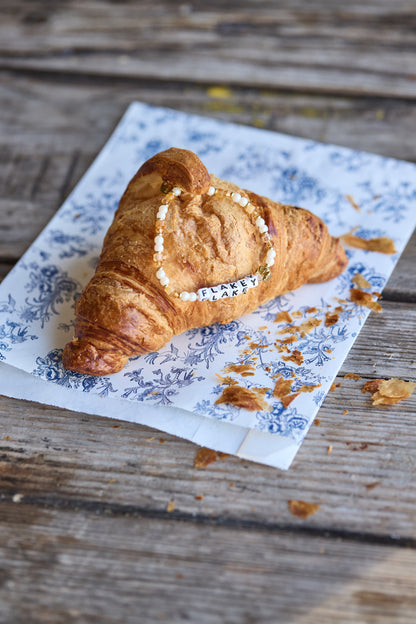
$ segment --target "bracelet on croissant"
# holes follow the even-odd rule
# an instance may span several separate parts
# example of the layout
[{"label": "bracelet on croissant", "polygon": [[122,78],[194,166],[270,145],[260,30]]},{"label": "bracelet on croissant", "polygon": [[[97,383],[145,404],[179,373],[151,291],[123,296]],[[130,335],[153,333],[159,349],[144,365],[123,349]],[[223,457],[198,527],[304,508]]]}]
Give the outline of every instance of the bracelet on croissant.
[{"label": "bracelet on croissant", "polygon": [[75,338],[64,347],[63,366],[77,372],[98,376],[119,372],[131,357],[158,350],[174,336],[189,329],[206,326],[217,322],[226,323],[252,311],[265,302],[308,283],[328,281],[340,274],[347,266],[347,257],[338,239],[331,236],[323,221],[308,210],[275,202],[209,174],[197,155],[185,149],[172,148],[158,154],[143,164],[127,186],[106,236],[95,273],[76,303]]}]

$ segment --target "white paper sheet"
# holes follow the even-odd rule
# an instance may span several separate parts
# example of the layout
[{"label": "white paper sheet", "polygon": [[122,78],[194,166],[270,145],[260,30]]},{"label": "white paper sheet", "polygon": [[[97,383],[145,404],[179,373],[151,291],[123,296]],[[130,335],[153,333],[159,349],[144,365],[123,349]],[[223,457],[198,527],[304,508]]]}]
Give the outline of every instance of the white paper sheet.
[{"label": "white paper sheet", "polygon": [[[343,361],[370,311],[349,301],[352,278],[359,272],[371,285],[367,292],[381,292],[416,224],[416,167],[409,163],[165,109],[133,103],[97,159],[56,215],[0,286],[0,393],[106,416],[146,424],[215,449],[281,468],[289,467]],[[72,337],[75,299],[92,274],[105,233],[127,183],[140,165],[154,154],[173,145],[195,151],[213,174],[281,202],[304,206],[324,219],[333,235],[340,235],[357,226],[356,234],[364,238],[387,236],[393,239],[397,253],[389,255],[350,248],[348,267],[342,275],[328,283],[305,286],[258,309],[255,313],[225,325],[215,325],[178,336],[158,352],[132,359],[121,373],[99,379],[64,371],[60,357],[65,343]],[[218,378],[230,364],[248,364],[252,375],[226,373],[246,388],[264,388],[266,408],[255,412],[216,402],[224,387]],[[292,315],[292,327],[313,321],[317,324],[307,333],[296,332],[288,353],[278,351],[275,344],[288,337],[288,322],[274,323],[277,313],[286,310]],[[292,380],[292,394],[303,386],[315,386],[311,392],[301,392],[286,409],[272,393],[277,376]],[[326,313],[338,314],[338,321],[329,327],[325,324]],[[291,359],[295,349],[301,356]]]}]

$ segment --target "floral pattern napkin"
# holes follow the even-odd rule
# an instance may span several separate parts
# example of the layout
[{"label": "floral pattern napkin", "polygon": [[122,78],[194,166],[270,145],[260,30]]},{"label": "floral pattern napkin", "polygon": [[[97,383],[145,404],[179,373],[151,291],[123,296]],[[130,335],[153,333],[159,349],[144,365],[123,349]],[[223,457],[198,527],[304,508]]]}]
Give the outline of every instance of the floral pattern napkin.
[{"label": "floral pattern napkin", "polygon": [[[131,105],[99,156],[59,211],[0,286],[0,392],[11,393],[13,376],[33,385],[33,399],[43,400],[40,388],[55,388],[56,401],[67,406],[67,392],[76,397],[75,408],[110,415],[118,404],[124,418],[143,422],[143,414],[136,418],[137,407],[149,409],[149,423],[213,447],[285,468],[293,458],[371,309],[353,302],[349,292],[358,276],[363,290],[371,295],[381,292],[416,224],[416,168],[413,164],[334,146],[138,103]],[[333,235],[342,235],[355,228],[354,234],[366,240],[386,236],[392,239],[397,253],[387,254],[353,248],[348,249],[349,265],[343,274],[326,284],[308,285],[260,307],[255,313],[228,323],[189,331],[177,337],[159,351],[132,359],[121,373],[97,379],[63,370],[61,359],[63,346],[72,337],[75,300],[93,273],[104,236],[127,183],[142,163],[156,153],[173,146],[192,149],[215,175],[281,202],[306,207],[324,219]],[[262,408],[251,411],[218,401],[227,383],[235,383],[261,396]],[[166,426],[166,415],[179,408],[177,419],[195,419],[189,430],[183,432],[180,424]],[[223,441],[233,430],[242,433],[235,448]],[[288,392],[283,398],[275,386],[285,381]]]}]

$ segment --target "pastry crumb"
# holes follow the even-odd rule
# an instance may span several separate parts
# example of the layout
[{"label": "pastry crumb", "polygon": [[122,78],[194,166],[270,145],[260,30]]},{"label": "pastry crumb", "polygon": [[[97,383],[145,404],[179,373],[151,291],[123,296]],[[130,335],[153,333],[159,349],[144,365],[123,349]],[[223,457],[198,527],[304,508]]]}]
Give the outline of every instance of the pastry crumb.
[{"label": "pastry crumb", "polygon": [[345,197],[356,211],[359,212],[361,212],[361,208],[360,207],[355,201],[352,195],[348,194],[344,196]]},{"label": "pastry crumb", "polygon": [[206,447],[201,447],[196,453],[193,464],[194,468],[204,468],[210,464],[216,461],[218,456],[216,451],[213,450]]},{"label": "pastry crumb", "polygon": [[382,311],[382,306],[378,302],[373,300],[372,294],[357,288],[351,288],[350,291],[351,301],[361,306],[369,308],[378,313]]},{"label": "pastry crumb", "polygon": [[300,500],[288,500],[288,507],[291,514],[295,516],[300,518],[305,519],[317,512],[320,507],[320,505],[316,503],[313,503]]},{"label": "pastry crumb", "polygon": [[344,379],[349,379],[360,380],[362,377],[360,375],[353,373],[347,373],[344,375]]},{"label": "pastry crumb", "polygon": [[340,237],[343,242],[348,246],[360,249],[387,254],[394,254],[396,251],[393,240],[387,237],[380,237],[369,239],[364,239],[351,233],[348,233]]},{"label": "pastry crumb", "polygon": [[284,354],[281,358],[285,361],[291,361],[298,365],[302,364],[304,360],[302,353],[298,350],[295,350],[290,354],[286,356]]},{"label": "pastry crumb", "polygon": [[361,273],[356,273],[352,279],[352,281],[357,287],[362,288],[371,288],[371,284],[365,279]]},{"label": "pastry crumb", "polygon": [[411,396],[416,388],[416,383],[395,378],[389,379],[378,379],[367,381],[362,388],[362,392],[364,393],[368,392],[372,394],[372,405],[393,405]]},{"label": "pastry crumb", "polygon": [[275,323],[284,322],[291,323],[293,320],[289,312],[285,311],[280,311],[276,316],[274,320]]},{"label": "pastry crumb", "polygon": [[337,323],[339,319],[339,314],[337,313],[333,313],[327,312],[325,316],[325,326],[328,327],[329,327]]},{"label": "pastry crumb", "polygon": [[224,403],[229,404],[246,409],[249,411],[269,410],[269,406],[266,402],[263,397],[267,390],[266,388],[256,388],[250,389],[237,385],[232,386],[227,386],[223,391],[219,398],[215,402],[215,404],[220,404]]},{"label": "pastry crumb", "polygon": [[175,507],[175,502],[172,500],[168,502],[166,509],[167,512],[170,513],[174,511]]},{"label": "pastry crumb", "polygon": [[251,364],[230,364],[224,368],[224,372],[227,373],[231,373],[233,372],[239,374],[243,376],[251,376],[255,374],[255,367]]}]

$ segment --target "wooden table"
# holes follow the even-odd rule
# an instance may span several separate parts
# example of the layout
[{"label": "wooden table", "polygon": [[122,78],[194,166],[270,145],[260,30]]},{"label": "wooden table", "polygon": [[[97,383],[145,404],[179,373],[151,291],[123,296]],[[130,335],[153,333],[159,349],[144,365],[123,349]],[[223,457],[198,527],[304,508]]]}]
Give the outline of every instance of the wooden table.
[{"label": "wooden table", "polygon": [[[365,380],[381,377],[415,378],[416,352],[416,239],[414,235],[384,292],[382,314],[371,315],[340,372],[336,391],[329,394],[291,469],[287,473],[227,456],[204,468],[194,468],[195,445],[140,426],[0,396],[0,621],[8,624],[85,622],[110,623],[189,622],[193,624],[316,623],[414,623],[416,602],[416,396],[391,407],[374,407],[361,389]],[[2,0],[0,10],[0,276],[5,275],[46,224],[105,142],[130,101],[137,100],[416,161],[416,4],[414,0],[352,0],[347,3],[319,0],[177,2],[165,0],[146,2]],[[290,514],[288,500],[301,500],[320,504],[319,511],[303,520]],[[343,378],[348,371],[361,375],[361,380]]]}]

